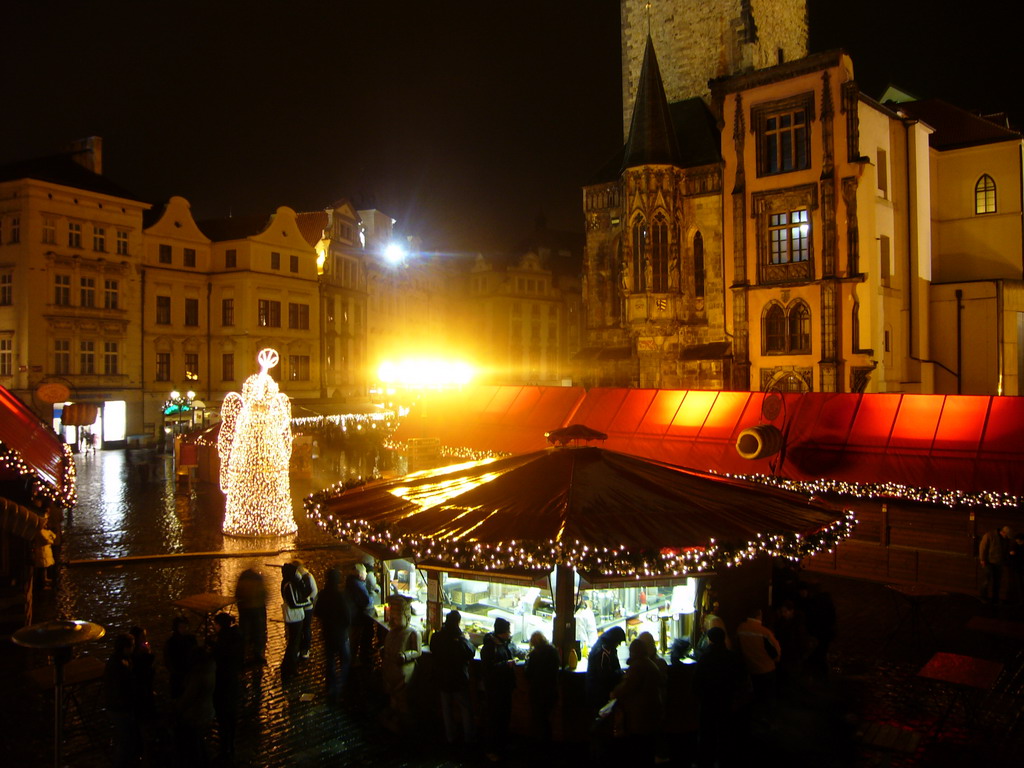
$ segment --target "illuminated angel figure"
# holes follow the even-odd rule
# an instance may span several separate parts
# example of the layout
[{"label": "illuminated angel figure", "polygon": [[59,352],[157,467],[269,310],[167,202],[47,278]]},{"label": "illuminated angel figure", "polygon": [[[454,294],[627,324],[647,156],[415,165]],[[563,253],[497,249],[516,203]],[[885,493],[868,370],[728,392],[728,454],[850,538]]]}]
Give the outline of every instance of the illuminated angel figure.
[{"label": "illuminated angel figure", "polygon": [[242,387],[242,394],[230,393],[225,397],[221,412],[222,421],[218,442],[218,450],[221,462],[220,485],[227,498],[223,533],[235,536],[275,536],[293,533],[297,530],[292,511],[289,478],[289,465],[292,448],[290,399],[280,392],[277,384],[267,371],[278,363],[278,353],[272,349],[262,349],[257,357],[262,371],[247,378]]}]

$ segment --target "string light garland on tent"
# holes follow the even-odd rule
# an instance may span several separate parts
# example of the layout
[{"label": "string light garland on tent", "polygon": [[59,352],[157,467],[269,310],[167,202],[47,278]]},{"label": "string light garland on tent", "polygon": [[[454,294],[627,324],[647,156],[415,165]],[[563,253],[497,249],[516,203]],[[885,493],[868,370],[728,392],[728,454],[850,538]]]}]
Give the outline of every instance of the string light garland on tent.
[{"label": "string light garland on tent", "polygon": [[12,471],[30,480],[32,498],[40,506],[44,506],[48,503],[56,503],[65,507],[73,507],[77,501],[76,478],[76,467],[70,447],[66,444],[62,444],[64,473],[60,487],[54,487],[40,478],[36,471],[24,461],[19,451],[0,442],[0,469]]},{"label": "string light garland on tent", "polygon": [[820,496],[826,495],[849,496],[861,499],[883,499],[887,498],[945,506],[949,508],[972,507],[985,507],[992,508],[1019,507],[1024,501],[1022,497],[1003,492],[989,491],[973,492],[909,486],[894,482],[874,483],[858,483],[825,478],[807,481],[800,481],[757,474],[740,474],[718,473],[711,471],[723,477],[751,482],[779,489]]},{"label": "string light garland on tent", "polygon": [[404,534],[392,525],[374,525],[362,519],[338,521],[325,511],[325,504],[345,490],[337,485],[306,498],[305,505],[308,517],[326,532],[357,545],[366,542],[415,561],[440,560],[456,568],[498,572],[528,572],[549,571],[558,563],[573,567],[585,573],[608,574],[637,579],[669,576],[682,576],[733,567],[761,555],[797,561],[824,551],[830,551],[851,533],[856,521],[853,510],[845,510],[842,518],[816,531],[804,533],[764,533],[749,541],[732,543],[712,539],[705,546],[682,549],[664,548],[657,550],[638,551],[625,548],[593,547],[580,542],[512,540],[506,542],[452,541],[446,538]]},{"label": "string light garland on tent", "polygon": [[294,533],[297,529],[292,510],[289,479],[289,466],[292,448],[292,435],[290,423],[291,408],[289,398],[279,391],[278,385],[268,371],[278,363],[278,352],[268,348],[260,351],[257,358],[262,369],[245,380],[241,395],[233,392],[226,396],[221,410],[222,422],[218,440],[218,450],[221,461],[221,489],[227,496],[223,533],[234,536],[278,536]]}]

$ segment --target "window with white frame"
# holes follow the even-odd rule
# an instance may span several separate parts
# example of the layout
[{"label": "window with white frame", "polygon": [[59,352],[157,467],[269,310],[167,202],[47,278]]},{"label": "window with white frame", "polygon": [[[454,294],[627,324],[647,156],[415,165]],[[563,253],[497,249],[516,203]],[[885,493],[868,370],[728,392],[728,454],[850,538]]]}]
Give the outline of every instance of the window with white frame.
[{"label": "window with white frame", "polygon": [[810,168],[810,125],[814,118],[814,93],[806,93],[782,100],[756,105],[751,108],[751,130],[757,135],[757,171],[759,176],[784,173]]}]

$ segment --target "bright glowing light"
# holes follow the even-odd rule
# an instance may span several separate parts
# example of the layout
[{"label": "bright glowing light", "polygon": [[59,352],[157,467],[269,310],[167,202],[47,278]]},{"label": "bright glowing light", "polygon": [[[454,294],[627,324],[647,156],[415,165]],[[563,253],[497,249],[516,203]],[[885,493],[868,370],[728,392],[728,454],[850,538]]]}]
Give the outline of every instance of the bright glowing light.
[{"label": "bright glowing light", "polygon": [[474,378],[475,370],[470,364],[460,361],[450,361],[419,358],[421,359],[408,359],[397,362],[383,362],[378,369],[378,379],[385,384],[409,388],[431,388],[436,389],[445,387],[466,385]]},{"label": "bright glowing light", "polygon": [[390,264],[395,265],[404,261],[407,255],[406,249],[400,244],[395,242],[391,242],[386,247],[384,251],[384,257]]},{"label": "bright glowing light", "polygon": [[218,443],[218,451],[221,461],[220,489],[227,495],[223,533],[235,536],[275,536],[293,533],[297,530],[292,511],[288,471],[292,448],[290,402],[267,371],[279,361],[277,351],[265,348],[257,355],[262,370],[244,381],[241,395],[233,392],[226,395],[221,411],[222,421]]}]

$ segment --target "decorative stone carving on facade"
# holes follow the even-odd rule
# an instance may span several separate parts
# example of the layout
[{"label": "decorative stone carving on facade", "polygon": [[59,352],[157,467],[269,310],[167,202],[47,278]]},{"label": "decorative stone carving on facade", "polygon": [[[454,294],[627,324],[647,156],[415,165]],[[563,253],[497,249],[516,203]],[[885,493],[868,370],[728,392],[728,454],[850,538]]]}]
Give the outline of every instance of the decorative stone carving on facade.
[{"label": "decorative stone carving on facade", "polygon": [[856,276],[860,274],[859,263],[859,231],[857,201],[858,177],[844,177],[841,181],[841,190],[846,212],[847,248],[847,276]]},{"label": "decorative stone carving on facade", "polygon": [[850,393],[864,393],[867,389],[871,375],[874,370],[875,366],[852,366],[850,372]]},{"label": "decorative stone carving on facade", "polygon": [[803,391],[813,391],[813,367],[784,366],[765,368],[760,368],[760,391],[793,391],[791,387],[779,386],[783,382],[789,380],[797,380],[800,384]]},{"label": "decorative stone carving on facade", "polygon": [[846,117],[847,162],[857,162],[860,156],[859,147],[859,119],[858,115],[859,89],[855,81],[849,81],[842,84],[842,96],[841,109]]}]

